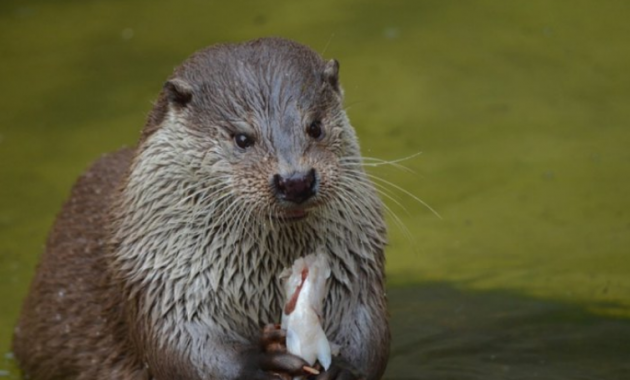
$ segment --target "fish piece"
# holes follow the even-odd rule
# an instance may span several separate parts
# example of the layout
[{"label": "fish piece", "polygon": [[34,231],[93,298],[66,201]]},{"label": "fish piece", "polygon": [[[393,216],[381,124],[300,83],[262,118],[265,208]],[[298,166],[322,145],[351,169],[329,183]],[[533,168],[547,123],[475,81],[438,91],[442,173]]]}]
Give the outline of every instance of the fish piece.
[{"label": "fish piece", "polygon": [[295,261],[292,267],[284,270],[281,276],[284,280],[284,284],[286,300],[283,311],[281,327],[286,330],[286,347],[289,352],[302,358],[312,366],[318,361],[327,370],[331,365],[331,345],[326,336],[322,326],[323,305],[326,294],[326,282],[332,272],[325,255],[320,253],[306,256]]}]

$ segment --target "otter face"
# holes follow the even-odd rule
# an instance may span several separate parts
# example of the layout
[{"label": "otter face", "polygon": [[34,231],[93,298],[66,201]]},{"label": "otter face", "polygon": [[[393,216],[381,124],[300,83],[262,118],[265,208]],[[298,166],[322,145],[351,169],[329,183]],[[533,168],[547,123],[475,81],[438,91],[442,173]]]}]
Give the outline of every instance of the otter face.
[{"label": "otter face", "polygon": [[[201,51],[183,64],[165,85],[161,102],[166,105],[165,114],[170,116],[186,129],[186,139],[194,138],[197,142],[187,144],[194,152],[183,151],[202,177],[213,178],[224,185],[231,195],[230,202],[247,206],[252,217],[287,221],[305,218],[312,211],[323,207],[340,194],[339,185],[343,170],[340,160],[351,157],[359,168],[359,152],[354,131],[350,125],[342,106],[343,96],[338,80],[339,66],[336,60],[326,61],[306,47],[289,41],[271,39],[240,45],[232,45]],[[224,195],[214,186],[216,198]]]}]

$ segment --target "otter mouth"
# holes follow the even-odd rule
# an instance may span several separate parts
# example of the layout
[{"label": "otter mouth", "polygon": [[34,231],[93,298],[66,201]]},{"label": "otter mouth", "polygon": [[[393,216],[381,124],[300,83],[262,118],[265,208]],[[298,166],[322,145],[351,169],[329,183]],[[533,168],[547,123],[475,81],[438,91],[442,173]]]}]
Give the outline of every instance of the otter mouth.
[{"label": "otter mouth", "polygon": [[276,218],[283,221],[295,221],[305,219],[308,215],[309,214],[309,210],[305,209],[287,209],[275,215]]}]

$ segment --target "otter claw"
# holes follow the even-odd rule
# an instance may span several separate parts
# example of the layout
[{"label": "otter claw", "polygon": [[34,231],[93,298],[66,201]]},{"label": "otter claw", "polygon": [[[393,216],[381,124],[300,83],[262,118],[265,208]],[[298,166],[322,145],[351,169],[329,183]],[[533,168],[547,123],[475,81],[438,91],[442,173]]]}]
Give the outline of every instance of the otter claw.
[{"label": "otter claw", "polygon": [[305,366],[302,368],[304,372],[308,373],[310,375],[319,375],[320,373],[320,371],[312,367],[308,366]]}]

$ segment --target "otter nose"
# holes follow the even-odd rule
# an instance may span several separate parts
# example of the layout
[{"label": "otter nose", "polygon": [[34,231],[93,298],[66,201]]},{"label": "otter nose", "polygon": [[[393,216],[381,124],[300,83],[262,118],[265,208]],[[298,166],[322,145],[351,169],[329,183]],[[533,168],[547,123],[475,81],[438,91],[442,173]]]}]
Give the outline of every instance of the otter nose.
[{"label": "otter nose", "polygon": [[294,173],[286,177],[276,174],[273,178],[273,183],[277,194],[281,199],[299,204],[304,202],[315,194],[315,185],[316,181],[315,176],[315,170],[311,169],[308,173]]}]

